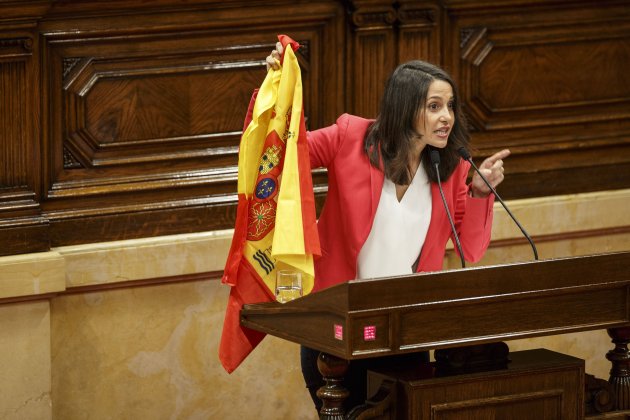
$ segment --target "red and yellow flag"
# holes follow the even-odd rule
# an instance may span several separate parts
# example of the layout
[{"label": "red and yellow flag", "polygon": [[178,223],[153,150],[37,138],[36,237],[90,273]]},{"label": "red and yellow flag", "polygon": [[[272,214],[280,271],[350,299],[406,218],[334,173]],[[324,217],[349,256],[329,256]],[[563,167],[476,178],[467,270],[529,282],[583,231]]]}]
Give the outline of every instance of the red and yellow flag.
[{"label": "red and yellow flag", "polygon": [[255,98],[251,103],[240,144],[238,171],[238,203],[235,230],[222,282],[231,286],[218,356],[225,370],[231,373],[264,337],[264,334],[240,326],[239,314],[243,304],[274,300],[275,277],[278,269],[290,269],[302,272],[303,294],[312,291],[314,276],[313,258],[321,254],[317,230],[314,199],[304,120],[301,75],[295,52],[300,44],[281,34],[279,38],[284,47],[281,69],[269,71]]}]

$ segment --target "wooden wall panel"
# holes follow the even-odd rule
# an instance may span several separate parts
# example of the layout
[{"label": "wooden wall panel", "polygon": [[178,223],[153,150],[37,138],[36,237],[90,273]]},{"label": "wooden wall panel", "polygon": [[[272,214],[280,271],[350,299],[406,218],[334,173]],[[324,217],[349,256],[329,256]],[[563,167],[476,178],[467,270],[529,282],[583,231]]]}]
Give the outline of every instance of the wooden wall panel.
[{"label": "wooden wall panel", "polygon": [[[27,104],[26,75],[26,64],[22,61],[0,63],[0,91],[15,93],[11,95],[7,95],[0,114],[0,127],[4,128],[1,138],[2,144],[0,151],[0,158],[5,164],[0,167],[0,187],[4,188],[11,187],[24,187],[29,184],[27,168],[28,150],[28,143],[19,141],[18,139],[31,137],[28,133],[28,126],[25,122],[28,110]],[[5,45],[11,41],[22,44],[27,41],[23,40],[4,40]]]},{"label": "wooden wall panel", "polygon": [[[47,249],[52,246],[229,228],[234,226],[236,198],[236,163],[243,116],[253,89],[259,86],[265,75],[264,58],[274,46],[276,33],[286,33],[302,43],[298,56],[302,67],[307,125],[312,130],[332,123],[343,111],[374,118],[387,76],[399,63],[417,58],[443,65],[457,80],[473,132],[474,155],[477,161],[503,147],[511,148],[507,177],[500,190],[506,199],[630,187],[630,10],[623,0],[607,0],[595,3],[584,0],[508,0],[486,1],[454,0],[321,0],[317,1],[157,0],[150,2],[111,0],[66,1],[25,0],[0,2],[0,123],[0,255]],[[319,209],[326,194],[326,172],[314,171],[314,182]]]},{"label": "wooden wall panel", "polygon": [[[73,20],[76,30],[68,33],[65,19],[44,19],[40,25],[47,73],[43,75],[48,104],[45,141],[46,154],[44,214],[50,219],[52,244],[66,244],[226,228],[234,226],[237,156],[244,115],[253,90],[258,87],[266,75],[264,59],[274,46],[277,31],[270,26],[278,19],[278,10],[265,6],[244,8],[240,1],[231,7],[186,9],[148,15],[143,11],[132,19],[103,14]],[[336,91],[340,75],[323,81],[322,57],[338,55],[334,50],[322,54],[326,42],[343,37],[343,9],[335,2],[284,7],[294,20],[284,29],[303,45],[298,54],[304,77],[305,109],[309,124],[321,127],[331,110],[337,115],[336,99],[321,98],[319,91]]]},{"label": "wooden wall panel", "polygon": [[348,63],[348,82],[350,94],[346,95],[348,107],[347,111],[366,117],[374,118],[378,113],[379,102],[387,79],[396,66],[400,63],[414,59],[421,59],[439,63],[440,52],[439,47],[438,23],[441,11],[435,2],[404,1],[398,2],[371,0],[360,0],[352,2]]},{"label": "wooden wall panel", "polygon": [[401,2],[397,11],[398,23],[398,58],[397,62],[400,63],[416,59],[421,59],[438,64],[440,60],[440,51],[439,22],[441,18],[441,10],[438,5],[430,2],[408,1]]},{"label": "wooden wall panel", "polygon": [[618,1],[607,4],[537,2],[525,8],[517,5],[498,4],[494,7],[482,4],[475,8],[468,2],[450,2],[445,27],[449,44],[445,49],[445,63],[457,76],[470,124],[474,127],[473,142],[481,158],[507,146],[513,151],[508,169],[516,176],[508,176],[501,189],[506,197],[524,197],[627,187],[630,170],[627,152],[630,142],[630,74],[627,70],[630,60],[630,14],[627,6]]},{"label": "wooden wall panel", "polygon": [[36,66],[38,62],[36,53],[37,46],[28,23],[22,23],[19,27],[7,32],[0,31],[0,214],[0,256],[24,252],[35,252],[49,249],[48,223],[41,215],[39,200],[39,173],[33,163],[39,160],[38,140],[39,116]]},{"label": "wooden wall panel", "polygon": [[376,117],[378,110],[379,99],[383,91],[384,84],[389,74],[396,65],[396,52],[393,26],[396,20],[396,13],[391,2],[373,1],[355,1],[355,8],[351,15],[352,30],[349,57],[353,57],[348,62],[348,82],[352,95],[348,96],[349,111],[355,114],[367,117]]}]

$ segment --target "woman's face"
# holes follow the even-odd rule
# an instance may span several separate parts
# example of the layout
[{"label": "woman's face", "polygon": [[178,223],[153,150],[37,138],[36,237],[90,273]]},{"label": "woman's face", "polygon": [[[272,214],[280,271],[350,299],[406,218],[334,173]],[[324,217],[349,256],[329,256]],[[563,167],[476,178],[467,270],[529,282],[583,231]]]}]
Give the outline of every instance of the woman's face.
[{"label": "woman's face", "polygon": [[449,135],[455,122],[453,100],[454,102],[452,86],[447,82],[440,80],[434,80],[429,87],[427,94],[427,100],[424,106],[418,114],[418,119],[416,125],[416,131],[422,135],[421,142],[425,145],[430,145],[437,148],[442,148],[446,147]]}]

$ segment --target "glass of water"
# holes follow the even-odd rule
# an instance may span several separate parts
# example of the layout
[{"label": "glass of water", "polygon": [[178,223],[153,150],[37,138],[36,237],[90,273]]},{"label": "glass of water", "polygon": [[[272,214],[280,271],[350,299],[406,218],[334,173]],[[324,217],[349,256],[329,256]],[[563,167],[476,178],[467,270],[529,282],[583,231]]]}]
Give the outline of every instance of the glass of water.
[{"label": "glass of water", "polygon": [[288,270],[278,270],[276,274],[276,281],[275,294],[278,302],[283,303],[302,297],[302,273],[298,271]]}]

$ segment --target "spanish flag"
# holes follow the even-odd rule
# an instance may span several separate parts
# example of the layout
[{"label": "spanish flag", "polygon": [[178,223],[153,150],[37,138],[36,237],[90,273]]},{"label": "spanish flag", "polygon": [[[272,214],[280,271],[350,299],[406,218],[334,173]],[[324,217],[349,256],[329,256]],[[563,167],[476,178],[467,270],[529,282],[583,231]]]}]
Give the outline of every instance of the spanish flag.
[{"label": "spanish flag", "polygon": [[270,69],[262,85],[250,103],[240,144],[238,170],[238,203],[235,230],[222,281],[231,287],[219,350],[219,358],[226,371],[232,373],[265,335],[241,326],[239,316],[243,304],[276,300],[274,294],[276,271],[280,269],[290,269],[302,272],[303,294],[312,291],[314,276],[313,259],[321,254],[317,230],[314,199],[303,110],[302,87],[300,68],[295,53],[300,45],[285,35],[278,35],[284,51],[280,70]]}]

